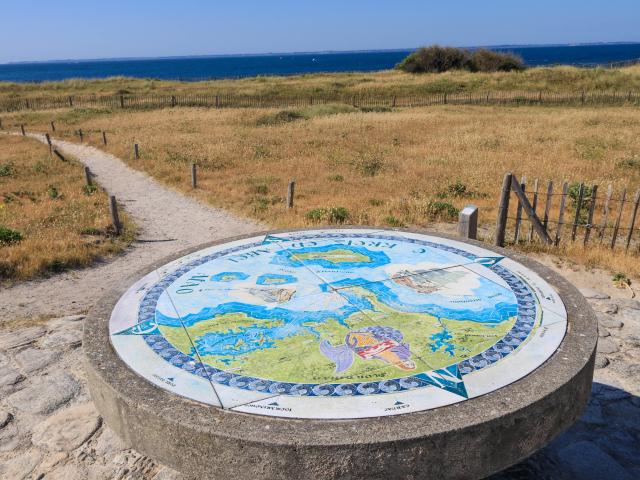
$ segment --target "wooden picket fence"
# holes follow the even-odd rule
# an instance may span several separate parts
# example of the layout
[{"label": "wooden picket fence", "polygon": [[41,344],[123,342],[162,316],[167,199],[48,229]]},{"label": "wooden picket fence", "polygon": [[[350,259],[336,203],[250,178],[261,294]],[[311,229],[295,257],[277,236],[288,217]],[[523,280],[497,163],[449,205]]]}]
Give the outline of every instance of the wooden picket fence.
[{"label": "wooden picket fence", "polygon": [[370,92],[357,95],[349,95],[339,92],[329,92],[321,94],[293,96],[279,95],[260,96],[220,94],[181,94],[171,95],[155,94],[48,96],[26,97],[12,97],[0,99],[0,112],[7,112],[27,110],[42,110],[68,108],[151,109],[173,107],[244,108],[291,108],[334,103],[348,104],[360,108],[377,108],[420,107],[451,104],[464,105],[619,105],[627,104],[640,105],[640,91],[586,91],[561,93],[542,91],[503,91],[501,92],[477,92],[441,93],[401,96],[380,95]]},{"label": "wooden picket fence", "polygon": [[613,185],[609,185],[603,193],[598,185],[564,181],[559,186],[550,180],[543,184],[537,179],[528,187],[525,176],[519,180],[511,173],[506,173],[503,182],[496,224],[495,244],[503,247],[506,243],[539,242],[556,247],[565,242],[581,242],[584,246],[603,245],[611,249],[622,249],[640,253],[640,235],[637,226],[637,217],[640,204],[640,188],[632,197],[625,187],[614,193]]}]

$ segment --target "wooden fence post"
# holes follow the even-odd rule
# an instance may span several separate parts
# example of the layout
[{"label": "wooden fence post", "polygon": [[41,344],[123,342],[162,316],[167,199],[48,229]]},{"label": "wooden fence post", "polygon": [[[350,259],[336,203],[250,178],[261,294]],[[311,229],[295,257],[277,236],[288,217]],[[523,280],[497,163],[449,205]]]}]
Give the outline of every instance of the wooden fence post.
[{"label": "wooden fence post", "polygon": [[134,146],[134,157],[135,159],[139,159],[139,147],[137,143],[135,143]]},{"label": "wooden fence post", "polygon": [[80,143],[83,143],[83,134],[82,129],[79,129],[78,132],[79,137],[80,141]]},{"label": "wooden fence post", "polygon": [[640,203],[640,188],[636,193],[634,198],[633,207],[632,213],[630,221],[629,228],[627,235],[625,248],[628,251],[633,234],[633,230],[635,226],[636,217]]},{"label": "wooden fence post", "polygon": [[566,203],[566,199],[568,192],[569,187],[567,180],[563,184],[563,188],[562,190],[560,207],[554,245],[558,246],[560,242],[562,233],[562,228],[564,224],[564,214]]},{"label": "wooden fence post", "polygon": [[577,199],[575,216],[572,228],[571,240],[575,242],[577,231],[577,227],[579,223],[580,219],[580,215],[584,194],[584,183],[581,183],[579,187],[578,199]]},{"label": "wooden fence post", "polygon": [[534,211],[533,208],[527,198],[523,189],[514,176],[512,176],[511,183],[511,188],[516,194],[523,209],[529,218],[536,232],[545,243],[550,244],[552,243],[551,239]]},{"label": "wooden fence post", "polygon": [[2,120],[0,117],[0,130],[4,130],[2,122]]},{"label": "wooden fence post", "polygon": [[[514,243],[518,244],[520,237],[520,230],[522,218],[522,212],[523,206],[521,201],[519,201],[516,212],[516,217],[514,235]],[[523,192],[527,191],[526,190],[526,176],[523,176],[521,180],[520,186]]]},{"label": "wooden fence post", "polygon": [[496,223],[496,230],[494,242],[496,246],[502,247],[504,246],[506,231],[509,202],[510,198],[511,186],[513,175],[512,173],[506,173],[504,177],[501,192],[498,209],[498,213]]},{"label": "wooden fence post", "polygon": [[109,200],[110,210],[112,222],[116,235],[119,236],[121,232],[121,225],[118,213],[116,197],[112,195]]},{"label": "wooden fence post", "polygon": [[73,101],[73,100],[72,96],[68,96],[68,99],[69,107],[73,107],[74,106]]},{"label": "wooden fence post", "polygon": [[171,106],[174,107],[176,106],[176,99],[175,95],[172,95],[171,98]]},{"label": "wooden fence post", "polygon": [[545,203],[545,207],[543,220],[543,224],[544,228],[548,231],[548,224],[550,212],[553,196],[553,188],[554,184],[553,181],[549,180],[547,185],[547,189]]},{"label": "wooden fence post", "polygon": [[474,205],[468,205],[459,212],[458,233],[459,236],[465,239],[477,239],[478,211],[478,207]]},{"label": "wooden fence post", "polygon": [[49,133],[45,133],[45,137],[49,148],[50,156],[52,153],[52,144],[51,139]]},{"label": "wooden fence post", "polygon": [[61,161],[66,162],[66,158],[56,149],[54,147],[53,152]]},{"label": "wooden fence post", "polygon": [[603,208],[603,212],[599,229],[599,237],[600,243],[603,243],[604,236],[606,229],[609,212],[609,203],[612,197],[613,191],[613,185],[609,184]]},{"label": "wooden fence post", "polygon": [[121,94],[119,98],[120,100],[120,107],[123,108],[124,108],[124,96],[122,95]]},{"label": "wooden fence post", "polygon": [[92,175],[90,170],[88,166],[85,166],[84,169],[86,185],[90,187],[91,185],[92,187]]},{"label": "wooden fence post", "polygon": [[192,163],[191,166],[191,185],[193,189],[197,188],[197,168],[196,163]]},{"label": "wooden fence post", "polygon": [[593,185],[592,188],[590,203],[589,209],[586,229],[583,244],[586,246],[589,240],[591,232],[594,215],[597,197],[598,185]]},{"label": "wooden fence post", "polygon": [[106,133],[103,129],[102,134],[103,145],[107,146],[105,145],[107,145],[107,140]]},{"label": "wooden fence post", "polygon": [[23,124],[21,124],[21,130],[22,136],[25,136],[26,135],[25,128]]},{"label": "wooden fence post", "polygon": [[[539,182],[537,178],[536,178],[534,182],[533,197],[532,207],[534,212],[536,215],[538,200]],[[528,237],[528,242],[532,242],[533,238],[534,228],[532,223],[531,223],[529,232]],[[546,226],[543,225],[545,229],[546,231]]]},{"label": "wooden fence post", "polygon": [[614,249],[616,243],[623,212],[626,195],[626,189],[623,189],[621,195],[619,203],[620,203],[618,213],[614,227],[611,243],[611,249]]},{"label": "wooden fence post", "polygon": [[288,185],[287,194],[287,208],[289,209],[293,208],[294,204],[295,181],[296,180],[291,180]]},{"label": "wooden fence post", "polygon": [[56,131],[55,126],[55,122],[53,121],[50,122],[51,127],[51,131],[54,132]]}]

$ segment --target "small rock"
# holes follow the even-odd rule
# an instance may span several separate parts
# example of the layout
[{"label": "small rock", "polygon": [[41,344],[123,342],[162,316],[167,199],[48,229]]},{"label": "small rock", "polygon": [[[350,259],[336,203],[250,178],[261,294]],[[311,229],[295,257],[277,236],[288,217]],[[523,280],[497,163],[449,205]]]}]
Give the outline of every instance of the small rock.
[{"label": "small rock", "polygon": [[617,300],[617,301],[622,308],[634,310],[640,310],[640,301],[631,299],[620,299],[622,300]]},{"label": "small rock", "polygon": [[31,473],[39,463],[43,455],[38,450],[31,450],[27,452],[16,456],[3,465],[5,466],[0,471],[2,474],[1,478],[4,478],[14,480],[23,480],[29,478]]},{"label": "small rock", "polygon": [[8,400],[15,408],[28,413],[34,413],[47,414],[52,412],[75,396],[80,391],[80,385],[74,378],[64,372],[60,372],[39,378],[30,386],[10,396]]},{"label": "small rock", "polygon": [[608,329],[619,329],[623,327],[623,322],[617,319],[605,314],[598,314],[597,316],[599,325]]},{"label": "small rock", "polygon": [[97,439],[94,446],[95,454],[100,457],[109,457],[116,453],[121,452],[128,449],[127,445],[109,428],[106,426]]},{"label": "small rock", "polygon": [[180,473],[167,467],[163,467],[151,480],[185,480],[186,478]]},{"label": "small rock", "polygon": [[619,309],[618,305],[614,303],[606,303],[599,305],[595,308],[599,311],[603,313],[610,314],[612,315],[617,313]]},{"label": "small rock", "polygon": [[584,288],[579,290],[582,295],[587,299],[598,300],[607,300],[611,298],[610,296],[602,292],[600,292],[596,290],[588,288]]},{"label": "small rock", "polygon": [[635,309],[625,308],[619,312],[619,316],[625,321],[631,323],[640,323],[640,311]]},{"label": "small rock", "polygon": [[598,336],[602,338],[605,338],[610,336],[611,335],[609,331],[602,327],[599,327],[598,330]]},{"label": "small rock", "polygon": [[5,395],[12,393],[16,390],[17,385],[25,378],[21,373],[14,369],[9,367],[0,368],[0,394]]},{"label": "small rock", "polygon": [[9,412],[4,410],[0,410],[0,429],[4,428],[11,420],[12,416]]},{"label": "small rock", "polygon": [[16,422],[10,422],[4,427],[0,431],[0,452],[11,452],[15,450],[19,445],[23,439],[19,434],[20,433],[16,425]]},{"label": "small rock", "polygon": [[48,322],[48,326],[52,329],[55,329],[72,325],[81,324],[81,322],[85,317],[85,315],[72,315],[69,316],[53,319]]},{"label": "small rock", "polygon": [[599,338],[597,346],[597,352],[603,354],[611,354],[615,353],[619,351],[619,347],[611,340],[607,338]]},{"label": "small rock", "polygon": [[57,468],[51,472],[46,474],[43,480],[83,480],[87,478],[86,474],[78,467],[72,464],[68,464]]},{"label": "small rock", "polygon": [[628,480],[633,480],[624,468],[612,457],[599,448],[596,444],[588,441],[580,441],[564,448],[557,453],[559,457],[563,468],[569,470],[574,477],[583,480],[600,480],[605,479]]},{"label": "small rock", "polygon": [[28,348],[21,351],[15,355],[15,359],[26,374],[31,373],[47,366],[59,359],[61,355],[59,352],[34,348]]},{"label": "small rock", "polygon": [[45,337],[40,343],[41,347],[45,349],[72,347],[76,347],[80,345],[82,340],[82,329],[74,326],[74,327],[65,328],[58,331],[55,331]]},{"label": "small rock", "polygon": [[47,331],[43,326],[38,326],[25,329],[0,334],[0,349],[6,350],[27,345],[33,342]]},{"label": "small rock", "polygon": [[610,362],[608,358],[603,355],[596,355],[595,362],[595,367],[596,369],[600,369],[604,368],[608,366]]},{"label": "small rock", "polygon": [[35,426],[32,436],[32,442],[36,445],[51,451],[72,451],[81,445],[92,436],[99,427],[101,422],[100,418],[92,404],[89,403],[72,407],[59,412],[50,417]]}]

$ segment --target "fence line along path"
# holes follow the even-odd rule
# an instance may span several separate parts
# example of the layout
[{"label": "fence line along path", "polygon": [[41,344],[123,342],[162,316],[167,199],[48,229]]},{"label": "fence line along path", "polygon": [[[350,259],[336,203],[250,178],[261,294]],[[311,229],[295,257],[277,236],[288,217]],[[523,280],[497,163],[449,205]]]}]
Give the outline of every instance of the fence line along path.
[{"label": "fence line along path", "polygon": [[[44,280],[31,281],[9,288],[0,289],[0,322],[43,315],[66,315],[85,311],[102,295],[130,275],[156,261],[176,252],[202,243],[265,229],[261,225],[249,220],[239,218],[225,211],[207,206],[161,185],[144,173],[131,169],[116,157],[89,146],[52,139],[53,146],[65,155],[74,157],[90,168],[93,180],[103,186],[109,195],[115,195],[128,214],[132,217],[138,228],[138,239],[125,255],[88,269],[70,271]],[[27,134],[41,141],[46,142],[45,135]]]},{"label": "fence line along path", "polygon": [[[495,244],[499,246],[512,243],[539,241],[555,247],[567,242],[580,243],[585,247],[600,245],[606,246],[611,249],[623,249],[630,253],[640,254],[640,231],[638,217],[640,206],[640,189],[636,190],[633,195],[624,188],[615,191],[612,185],[608,185],[606,192],[598,185],[585,182],[573,182],[565,181],[558,183],[548,180],[545,189],[541,192],[539,179],[534,180],[532,191],[527,192],[527,182],[524,176],[519,179],[511,173],[507,173],[504,178],[496,223]],[[528,236],[522,233],[528,230]]]},{"label": "fence line along path", "polygon": [[356,95],[339,92],[328,92],[310,95],[239,95],[208,93],[179,94],[77,95],[60,95],[28,97],[13,97],[0,100],[0,111],[44,110],[49,109],[95,107],[117,109],[147,109],[184,106],[189,107],[232,108],[286,108],[310,106],[319,104],[342,103],[362,108],[371,108],[420,107],[449,104],[464,105],[620,105],[628,104],[635,105],[640,104],[640,91],[587,91],[565,92],[535,91],[503,91],[439,93],[416,95],[383,95],[372,92],[361,93]]}]

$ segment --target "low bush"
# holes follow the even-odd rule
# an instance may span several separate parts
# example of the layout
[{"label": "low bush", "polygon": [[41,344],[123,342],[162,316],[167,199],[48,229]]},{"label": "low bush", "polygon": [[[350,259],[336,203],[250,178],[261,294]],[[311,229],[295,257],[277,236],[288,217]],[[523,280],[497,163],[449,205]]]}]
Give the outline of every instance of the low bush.
[{"label": "low bush", "polygon": [[0,245],[9,245],[17,243],[23,239],[23,235],[19,232],[0,225]]},{"label": "low bush", "polygon": [[456,207],[451,204],[447,202],[439,201],[430,201],[427,205],[427,213],[430,218],[445,221],[454,220],[458,218],[459,211]]},{"label": "low bush", "polygon": [[451,47],[434,46],[424,47],[412,53],[395,67],[409,73],[440,73],[453,70],[465,70],[475,72],[520,71],[525,68],[522,58],[510,53],[505,53],[484,49],[470,50]]}]

